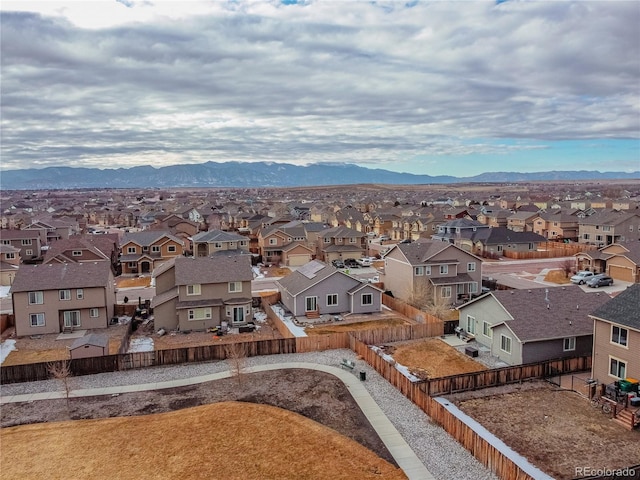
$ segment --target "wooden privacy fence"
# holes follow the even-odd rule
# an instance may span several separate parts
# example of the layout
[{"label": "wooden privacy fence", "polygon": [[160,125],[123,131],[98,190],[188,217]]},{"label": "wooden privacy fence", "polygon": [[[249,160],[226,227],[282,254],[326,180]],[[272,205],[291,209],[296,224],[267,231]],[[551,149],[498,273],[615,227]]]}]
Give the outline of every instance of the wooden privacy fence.
[{"label": "wooden privacy fence", "polygon": [[534,259],[549,258],[568,257],[580,252],[596,250],[597,246],[575,243],[567,244],[560,242],[547,242],[539,244],[540,250],[534,251],[523,252],[508,250],[504,250],[503,253],[505,257],[515,259]]},{"label": "wooden privacy fence", "polygon": [[349,348],[350,339],[350,332],[340,332],[326,335],[316,335],[305,337],[296,337],[296,352],[299,353]]},{"label": "wooden privacy fence", "polygon": [[443,323],[443,320],[428,313],[415,308],[403,301],[386,294],[382,294],[382,303],[386,306],[411,319],[420,323],[432,323],[434,324]]},{"label": "wooden privacy fence", "polygon": [[261,298],[261,305],[266,314],[275,326],[279,333],[285,338],[296,338],[280,318],[274,311],[272,308],[272,306],[280,301],[280,292],[275,293]]}]

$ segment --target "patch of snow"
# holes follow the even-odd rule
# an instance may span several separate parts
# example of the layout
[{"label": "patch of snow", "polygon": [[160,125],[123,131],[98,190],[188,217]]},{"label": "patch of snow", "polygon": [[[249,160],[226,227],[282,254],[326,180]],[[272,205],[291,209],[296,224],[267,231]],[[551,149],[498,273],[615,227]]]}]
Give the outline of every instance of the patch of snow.
[{"label": "patch of snow", "polygon": [[254,321],[260,323],[264,323],[266,322],[268,317],[267,316],[263,311],[254,311],[254,316],[253,314]]},{"label": "patch of snow", "polygon": [[8,339],[1,343],[0,344],[0,364],[2,364],[11,351],[16,350],[15,343],[16,345],[16,340]]},{"label": "patch of snow", "polygon": [[308,337],[303,327],[300,327],[294,324],[292,315],[287,315],[283,308],[278,305],[274,305],[270,308],[275,312],[292,334],[296,337]]},{"label": "patch of snow", "polygon": [[387,354],[380,348],[376,346],[370,346],[370,348],[401,373],[411,381],[414,382],[418,382],[422,379],[412,374],[411,374],[408,368],[394,360],[392,356]]},{"label": "patch of snow", "polygon": [[146,352],[150,351],[154,351],[154,341],[152,338],[144,337],[139,337],[137,338],[132,338],[127,353]]},{"label": "patch of snow", "polygon": [[266,278],[265,277],[260,270],[260,268],[256,266],[252,267],[252,268],[254,275],[254,279],[262,278]]},{"label": "patch of snow", "polygon": [[10,286],[0,286],[0,297],[4,298],[5,297],[9,297],[10,295]]}]

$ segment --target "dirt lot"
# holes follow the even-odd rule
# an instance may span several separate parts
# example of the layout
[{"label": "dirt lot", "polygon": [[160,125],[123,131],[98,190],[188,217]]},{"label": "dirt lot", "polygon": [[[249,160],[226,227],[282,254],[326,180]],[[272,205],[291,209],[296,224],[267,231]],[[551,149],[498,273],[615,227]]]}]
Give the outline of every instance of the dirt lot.
[{"label": "dirt lot", "polygon": [[522,384],[459,394],[448,397],[466,413],[473,417],[508,445],[544,471],[558,479],[576,478],[575,467],[609,468],[613,469],[640,464],[640,431],[627,431],[600,411],[591,407],[586,399],[573,392],[559,389],[545,382],[536,381]]},{"label": "dirt lot", "polygon": [[570,284],[570,278],[566,276],[565,272],[562,270],[550,270],[545,277],[543,281],[551,282],[559,284]]},{"label": "dirt lot", "polygon": [[343,322],[327,324],[323,324],[316,326],[312,326],[306,327],[305,331],[309,336],[318,335],[323,335],[347,331],[367,330],[407,325],[414,323],[407,319],[395,317],[378,320],[374,320],[358,322]]},{"label": "dirt lot", "polygon": [[392,355],[397,362],[407,367],[412,374],[422,379],[435,378],[445,376],[487,370],[485,366],[473,360],[437,338],[424,339],[405,342],[400,342],[384,346],[385,353]]},{"label": "dirt lot", "polygon": [[[146,392],[128,393],[117,396],[101,396],[70,399],[71,419],[92,419],[122,416],[135,416],[166,412],[202,405],[226,401],[235,401],[257,403],[274,406],[295,412],[324,425],[354,440],[374,452],[380,457],[395,465],[394,460],[365,417],[342,382],[333,376],[322,372],[295,369],[245,374],[241,374],[240,385],[237,377],[184,387]],[[35,423],[67,420],[69,416],[65,399],[27,403],[5,404],[0,411],[0,427]]]}]

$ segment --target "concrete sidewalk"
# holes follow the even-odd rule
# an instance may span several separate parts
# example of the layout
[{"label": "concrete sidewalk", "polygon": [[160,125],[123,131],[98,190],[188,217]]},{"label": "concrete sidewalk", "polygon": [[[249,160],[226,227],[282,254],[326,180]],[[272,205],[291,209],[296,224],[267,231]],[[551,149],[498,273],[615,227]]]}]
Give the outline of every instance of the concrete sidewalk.
[{"label": "concrete sidewalk", "polygon": [[[337,377],[343,382],[399,466],[410,480],[433,480],[434,478],[379,407],[357,377],[339,368],[324,365],[299,362],[290,362],[277,364],[261,365],[247,368],[242,371],[248,373],[294,368],[303,369],[311,369],[328,373]],[[178,387],[228,378],[234,375],[229,371],[182,379],[162,382],[112,387],[72,390],[70,394],[70,398],[127,393]],[[58,391],[0,397],[0,404],[65,398],[65,392]]]}]

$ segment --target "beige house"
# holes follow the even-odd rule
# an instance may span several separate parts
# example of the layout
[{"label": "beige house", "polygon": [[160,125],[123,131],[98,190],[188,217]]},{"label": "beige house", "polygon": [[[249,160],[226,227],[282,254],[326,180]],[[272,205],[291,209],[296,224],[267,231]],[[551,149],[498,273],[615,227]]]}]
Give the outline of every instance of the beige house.
[{"label": "beige house", "polygon": [[382,279],[387,290],[391,290],[394,296],[415,304],[426,304],[430,302],[437,304],[452,304],[480,293],[482,280],[482,259],[450,243],[436,240],[420,240],[412,243],[395,245],[384,257],[385,263],[385,272]]},{"label": "beige house", "polygon": [[635,212],[617,211],[602,211],[579,220],[579,242],[587,244],[595,245],[599,247],[634,239],[640,239],[640,214]]},{"label": "beige house", "polygon": [[578,240],[579,217],[573,215],[558,213],[539,213],[531,221],[533,232],[550,240],[557,240],[566,239],[574,241]]},{"label": "beige house", "polygon": [[17,273],[11,290],[15,320],[16,334],[20,336],[56,333],[81,329],[106,328],[113,314],[116,301],[115,282],[110,262],[101,261],[90,263],[55,263],[36,265],[23,265]]},{"label": "beige house", "polygon": [[9,245],[0,244],[0,286],[9,286],[13,284],[13,281],[20,265],[20,249]]},{"label": "beige house", "polygon": [[154,310],[154,324],[156,329],[175,330],[202,330],[221,325],[224,321],[231,327],[244,325],[253,319],[252,306],[251,282],[253,278],[250,255],[216,255],[211,257],[178,257],[166,263],[154,273],[157,295],[153,298],[151,306]]},{"label": "beige house", "polygon": [[222,253],[222,254],[241,253],[249,253],[249,239],[242,235],[232,232],[227,232],[220,230],[210,230],[212,231],[202,232],[193,236],[192,240],[193,244],[193,255],[199,257],[210,256]]},{"label": "beige house", "polygon": [[40,257],[42,254],[42,243],[38,230],[2,230],[0,233],[0,243],[4,245],[10,245],[20,250],[20,256],[23,261],[26,261]]},{"label": "beige house", "polygon": [[178,238],[167,232],[152,230],[128,233],[123,237],[121,244],[121,258],[122,274],[135,274],[148,273],[152,272],[154,268],[172,258],[183,255],[184,251],[184,243]]},{"label": "beige house", "polygon": [[317,246],[317,258],[327,263],[337,260],[342,260],[350,258],[356,259],[365,255],[367,246],[366,234],[343,226],[333,227],[335,228],[326,229],[318,234]]},{"label": "beige house", "polygon": [[640,379],[640,311],[638,307],[640,303],[640,284],[635,284],[625,290],[589,315],[594,320],[594,334],[592,372],[591,377],[604,384],[627,378]]},{"label": "beige house", "polygon": [[603,247],[595,251],[580,252],[575,255],[577,262],[577,270],[588,270],[598,273],[606,273],[613,278],[618,280],[637,283],[640,283],[640,241],[636,240],[626,242],[616,243]]}]

